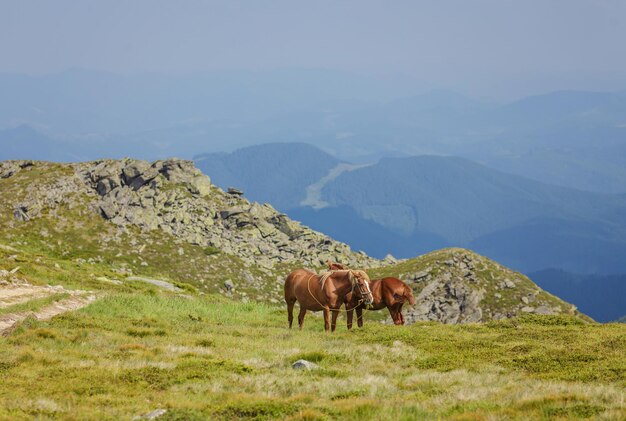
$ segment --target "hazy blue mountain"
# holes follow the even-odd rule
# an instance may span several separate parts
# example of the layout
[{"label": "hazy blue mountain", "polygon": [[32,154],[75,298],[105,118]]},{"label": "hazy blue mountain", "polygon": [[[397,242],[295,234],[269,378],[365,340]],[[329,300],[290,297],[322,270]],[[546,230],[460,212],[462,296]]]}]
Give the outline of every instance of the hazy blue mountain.
[{"label": "hazy blue mountain", "polygon": [[626,312],[626,274],[604,276],[575,274],[555,269],[548,269],[538,272],[530,273],[529,277],[542,288],[555,295],[574,304],[583,312],[599,322],[607,322],[616,320]]},{"label": "hazy blue mountain", "polygon": [[[21,125],[16,127],[0,130],[0,160],[17,159],[29,159],[62,162],[75,162],[108,158],[118,159],[128,156],[146,159],[158,159],[176,156],[176,151],[185,150],[170,143],[159,143],[157,138],[151,137],[152,144],[135,139],[129,139],[123,136],[117,136],[110,138],[101,138],[97,141],[84,139],[66,138],[60,139],[43,133],[27,125]],[[190,157],[189,152],[185,157]]]},{"label": "hazy blue mountain", "polygon": [[0,161],[16,159],[48,160],[53,161],[68,162],[77,160],[77,156],[73,152],[71,146],[65,142],[54,139],[43,134],[26,125],[22,125],[17,127],[3,130],[0,130]]},{"label": "hazy blue mountain", "polygon": [[314,209],[310,207],[301,207],[287,210],[288,215],[295,220],[301,221],[316,230],[326,233],[332,233],[332,237],[349,244],[353,249],[365,251],[369,254],[381,258],[392,252],[397,256],[415,256],[425,254],[434,250],[452,246],[451,242],[435,234],[426,232],[414,232],[408,235],[402,235],[359,215],[354,208],[347,206],[338,206],[319,209]]},{"label": "hazy blue mountain", "polygon": [[[553,186],[497,171],[461,158],[428,156],[408,158],[384,159],[377,164],[342,174],[324,187],[323,199],[333,206],[350,206],[363,218],[373,221],[396,233],[411,236],[417,233],[429,233],[454,245],[471,247],[520,270],[531,271],[551,267],[564,268],[574,272],[609,273],[626,270],[626,196],[593,193]],[[405,248],[400,245],[389,250],[403,257],[408,257]]]},{"label": "hazy blue mountain", "polygon": [[286,114],[278,114],[270,119],[253,123],[252,138],[286,141],[301,141],[316,145],[341,159],[353,162],[371,162],[382,157],[430,154],[465,157],[497,169],[548,183],[584,190],[614,193],[626,193],[626,94],[567,91],[545,94],[502,105],[486,103],[445,91],[433,91],[428,93],[381,103],[352,103],[347,101],[294,110]]},{"label": "hazy blue mountain", "polygon": [[128,133],[156,129],[161,129],[184,124],[225,120],[242,124],[261,120],[326,101],[333,101],[345,98],[375,99],[390,98],[406,89],[406,81],[375,79],[325,69],[285,69],[262,71],[229,71],[181,74],[146,73],[124,76],[106,72],[81,69],[40,76],[0,73],[0,128],[24,123],[43,126],[51,132],[69,134],[89,133],[94,134]]},{"label": "hazy blue mountain", "polygon": [[328,203],[328,207],[317,210],[301,205],[308,186],[317,182],[340,164],[338,160],[310,145],[298,144],[271,144],[247,148],[228,154],[209,154],[198,157],[197,165],[222,187],[235,186],[243,189],[250,198],[271,203],[294,218],[380,258],[390,252],[398,257],[408,257],[445,246],[467,246],[525,272],[555,267],[582,273],[619,273],[626,270],[626,196],[587,192],[549,185],[518,176],[507,174],[461,158],[434,156],[382,159],[379,163],[347,171],[328,181],[321,189],[321,201]]},{"label": "hazy blue mountain", "polygon": [[[131,156],[147,159],[175,156],[187,158],[206,152],[228,151],[251,145],[274,142],[303,142],[315,145],[341,160],[358,163],[371,163],[381,158],[430,154],[465,157],[493,168],[552,184],[586,190],[613,193],[626,193],[626,92],[600,92],[562,91],[533,96],[504,104],[489,103],[446,90],[437,90],[401,97],[417,91],[415,86],[402,79],[359,78],[349,74],[318,69],[292,69],[252,72],[212,72],[200,74],[144,74],[124,76],[103,72],[76,69],[43,76],[0,74],[0,130],[26,125],[35,127],[49,138],[71,140],[68,152],[86,159],[97,158],[97,153],[111,157]],[[54,160],[67,158],[51,155],[46,157]]]},{"label": "hazy blue mountain", "polygon": [[204,154],[195,158],[196,166],[209,175],[214,183],[223,188],[233,186],[245,191],[247,197],[255,201],[268,202],[278,209],[284,210],[296,206],[305,198],[305,191],[306,187],[324,177],[330,170],[338,165],[340,161],[326,153],[310,145],[299,143],[277,143],[244,148],[231,153]]},{"label": "hazy blue mountain", "polygon": [[610,93],[574,92],[564,91],[529,98],[489,111],[490,130],[499,133],[461,150],[457,154],[482,162],[491,167],[505,171],[556,184],[581,189],[608,192],[626,192],[626,92]]}]

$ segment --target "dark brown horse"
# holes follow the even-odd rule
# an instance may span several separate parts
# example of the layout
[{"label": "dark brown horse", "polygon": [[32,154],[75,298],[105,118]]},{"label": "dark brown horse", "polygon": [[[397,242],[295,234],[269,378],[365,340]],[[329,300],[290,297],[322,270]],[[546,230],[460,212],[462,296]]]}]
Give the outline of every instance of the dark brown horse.
[{"label": "dark brown horse", "polygon": [[[411,288],[402,281],[396,278],[389,277],[378,280],[374,280],[370,282],[370,287],[373,297],[373,302],[369,308],[372,310],[379,310],[387,307],[395,325],[404,325],[405,321],[401,311],[404,303],[408,301],[410,305],[415,305],[415,300]],[[362,327],[363,323],[362,313],[365,306],[363,303],[359,303],[359,299],[354,296],[346,296],[347,322],[348,329],[351,329],[353,316],[352,309],[356,311],[358,327]]]},{"label": "dark brown horse", "polygon": [[[408,301],[410,305],[415,305],[415,300],[411,288],[402,281],[396,278],[387,277],[382,279],[370,281],[370,287],[373,297],[373,302],[369,308],[373,310],[379,310],[387,306],[395,325],[404,325],[404,318],[401,310],[404,303]],[[352,311],[356,309],[357,319],[357,323],[360,328],[363,324],[362,313],[364,306],[360,299],[350,294],[346,296],[347,324],[349,330],[352,326],[353,315]],[[346,267],[338,263],[327,261],[328,269],[346,269]]]},{"label": "dark brown horse", "polygon": [[365,272],[358,270],[333,270],[320,275],[304,269],[297,269],[290,273],[286,279],[284,288],[285,300],[287,304],[289,327],[292,328],[294,303],[298,301],[300,308],[298,319],[299,328],[302,329],[305,315],[307,310],[316,311],[324,310],[324,324],[326,332],[330,329],[335,330],[337,317],[341,306],[345,303],[347,294],[357,303],[363,302],[370,305],[373,300],[369,285],[369,277]]}]

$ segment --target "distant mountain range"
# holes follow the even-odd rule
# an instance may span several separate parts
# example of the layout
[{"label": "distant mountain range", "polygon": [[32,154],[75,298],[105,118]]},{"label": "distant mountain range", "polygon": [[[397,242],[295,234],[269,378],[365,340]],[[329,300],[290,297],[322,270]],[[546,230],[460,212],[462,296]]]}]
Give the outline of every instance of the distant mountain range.
[{"label": "distant mountain range", "polygon": [[537,272],[530,273],[529,277],[541,287],[563,299],[576,304],[581,312],[591,315],[596,321],[603,322],[615,321],[621,316],[626,323],[626,275],[586,275],[574,274],[555,269],[549,269]]},{"label": "distant mountain range", "polygon": [[214,183],[225,188],[232,186],[244,187],[248,198],[255,201],[268,202],[280,209],[288,209],[304,200],[306,195],[306,187],[314,183],[326,175],[330,170],[338,165],[340,161],[319,149],[307,144],[268,144],[244,148],[231,153],[204,154],[195,158],[196,166],[211,177]]},{"label": "distant mountain range", "polygon": [[[75,160],[130,156],[145,159],[156,159],[174,156],[188,158],[207,152],[215,152],[272,142],[303,142],[317,146],[338,159],[361,164],[370,164],[382,158],[426,155],[461,156],[499,170],[552,184],[584,190],[612,193],[626,193],[626,92],[598,92],[560,91],[530,97],[507,103],[494,103],[473,99],[451,91],[435,90],[400,98],[408,92],[419,92],[418,87],[402,80],[373,80],[336,72],[303,69],[261,72],[220,72],[184,75],[147,74],[128,76],[79,69],[40,77],[0,73],[0,130],[28,126],[43,136],[59,143],[55,147]],[[16,139],[27,146],[27,138],[2,134],[0,141],[3,145]],[[43,155],[55,160],[59,157],[53,152]],[[16,156],[5,151],[5,159]]]},{"label": "distant mountain range", "polygon": [[[622,291],[626,286],[626,276],[613,274],[626,273],[626,195],[595,193],[549,185],[525,178],[500,172],[462,158],[434,156],[383,159],[375,165],[350,168],[330,178],[336,168],[345,168],[346,164],[307,144],[271,144],[245,148],[232,153],[206,154],[198,158],[197,165],[221,187],[234,186],[243,189],[248,197],[262,202],[269,201],[293,218],[377,257],[391,253],[397,257],[409,257],[449,246],[469,247],[525,273],[547,290],[579,306],[582,311],[601,321],[613,320],[626,312]],[[310,198],[312,185],[316,186],[320,197]]]},{"label": "distant mountain range", "polygon": [[617,273],[626,271],[626,196],[587,192],[549,185],[521,177],[500,172],[462,158],[431,156],[383,159],[376,164],[346,171],[326,181],[320,190],[320,201],[326,205],[316,209],[305,205],[308,186],[339,162],[308,145],[296,144],[274,145],[247,148],[231,154],[208,154],[198,160],[199,167],[208,174],[217,169],[214,181],[222,186],[234,185],[244,189],[254,200],[271,201],[291,216],[371,254],[380,257],[389,252],[399,257],[407,257],[445,246],[467,246],[525,272],[556,267],[580,273]]}]

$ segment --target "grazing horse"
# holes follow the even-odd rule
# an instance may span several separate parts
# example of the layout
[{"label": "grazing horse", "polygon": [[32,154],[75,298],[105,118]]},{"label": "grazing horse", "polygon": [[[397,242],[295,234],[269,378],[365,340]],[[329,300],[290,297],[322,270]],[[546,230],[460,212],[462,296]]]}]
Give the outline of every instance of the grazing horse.
[{"label": "grazing horse", "polygon": [[[378,280],[374,280],[370,282],[370,287],[373,297],[373,302],[370,307],[371,310],[378,310],[387,307],[395,325],[404,325],[405,321],[401,311],[404,303],[408,301],[410,305],[415,305],[415,300],[411,288],[402,281],[396,278],[389,277]],[[346,297],[347,319],[347,327],[351,330],[353,317],[352,310],[355,309],[357,316],[357,323],[359,327],[363,326],[362,314],[364,306],[356,297],[350,295]]]},{"label": "grazing horse", "polygon": [[[302,329],[305,315],[307,310],[316,311],[324,310],[324,324],[326,332],[330,329],[335,330],[337,317],[341,306],[345,303],[348,293],[357,304],[363,302],[368,306],[373,300],[369,285],[369,277],[364,271],[356,270],[333,270],[320,275],[305,269],[297,269],[290,273],[286,279],[284,288],[285,300],[287,304],[289,327],[292,328],[294,303],[298,301],[300,308],[298,319],[299,328]],[[332,311],[332,323],[330,321]]]},{"label": "grazing horse", "polygon": [[[377,310],[387,307],[393,320],[395,325],[404,325],[404,318],[401,311],[403,305],[407,300],[410,305],[415,305],[415,300],[411,288],[402,281],[396,278],[389,277],[378,280],[370,281],[370,287],[373,297],[373,302],[370,309]],[[357,323],[360,328],[363,325],[362,312],[364,305],[357,299],[350,294],[346,296],[347,324],[349,330],[352,326],[353,315],[352,310],[356,310],[357,316]],[[343,269],[348,269],[343,265],[335,262],[327,261],[328,268],[332,270]]]}]

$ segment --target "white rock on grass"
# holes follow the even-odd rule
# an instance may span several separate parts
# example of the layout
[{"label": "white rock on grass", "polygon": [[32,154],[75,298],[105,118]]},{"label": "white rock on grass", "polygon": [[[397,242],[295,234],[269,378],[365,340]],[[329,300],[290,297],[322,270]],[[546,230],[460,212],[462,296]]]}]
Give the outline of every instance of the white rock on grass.
[{"label": "white rock on grass", "polygon": [[156,419],[164,415],[167,411],[166,409],[157,409],[155,410],[143,415],[134,417],[133,420],[151,420]]},{"label": "white rock on grass", "polygon": [[292,368],[298,370],[308,370],[306,371],[314,370],[320,368],[317,364],[311,362],[306,360],[300,359],[292,364]]}]

